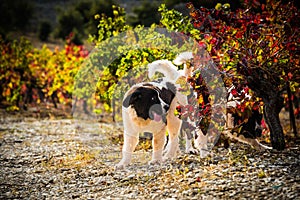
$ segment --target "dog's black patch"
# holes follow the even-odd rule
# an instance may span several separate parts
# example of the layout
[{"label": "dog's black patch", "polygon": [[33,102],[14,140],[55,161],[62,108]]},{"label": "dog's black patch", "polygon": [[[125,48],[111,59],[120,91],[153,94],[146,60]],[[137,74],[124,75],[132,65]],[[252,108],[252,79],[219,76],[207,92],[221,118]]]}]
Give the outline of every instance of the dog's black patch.
[{"label": "dog's black patch", "polygon": [[126,107],[132,106],[135,110],[137,114],[137,116],[142,118],[146,120],[149,119],[154,119],[153,113],[151,112],[155,112],[157,114],[162,116],[162,120],[165,121],[165,119],[163,109],[161,105],[160,98],[159,100],[158,88],[154,87],[150,88],[152,87],[141,87],[137,89],[130,95],[125,98],[123,102],[123,106]]},{"label": "dog's black patch", "polygon": [[176,88],[175,85],[169,82],[167,82],[166,85],[167,88],[163,87],[160,93],[160,96],[161,98],[166,104],[170,105],[175,96],[176,92]]},{"label": "dog's black patch", "polygon": [[142,118],[146,120],[149,119],[154,120],[157,115],[161,116],[161,120],[165,123],[167,123],[166,116],[169,109],[171,103],[175,96],[176,88],[174,84],[167,82],[165,87],[159,88],[150,83],[145,83],[140,87],[136,89],[133,93],[125,98],[123,102],[123,106],[127,108],[127,107],[131,106],[136,110],[137,116]]}]

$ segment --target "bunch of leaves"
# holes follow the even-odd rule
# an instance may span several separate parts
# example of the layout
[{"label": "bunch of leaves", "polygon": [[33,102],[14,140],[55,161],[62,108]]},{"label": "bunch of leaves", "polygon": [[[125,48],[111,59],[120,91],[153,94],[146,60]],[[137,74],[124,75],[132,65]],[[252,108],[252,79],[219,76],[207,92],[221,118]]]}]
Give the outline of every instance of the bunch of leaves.
[{"label": "bunch of leaves", "polygon": [[[47,101],[51,95],[49,91],[52,86],[53,82],[53,80],[56,74],[54,68],[55,70],[55,64],[54,66],[48,65],[49,61],[54,58],[54,54],[45,44],[40,50],[38,49],[33,49],[33,51],[28,55],[31,61],[28,65],[29,70],[35,83],[31,88],[33,90],[39,89],[42,94],[44,95],[37,96],[33,99],[35,103],[39,104],[40,103],[44,101]],[[28,94],[28,87],[26,91]]]},{"label": "bunch of leaves", "polygon": [[[274,137],[272,141],[274,147],[278,149],[284,148],[284,142],[281,128],[278,116],[282,104],[280,96],[283,89],[285,89],[285,82],[289,81],[292,86],[292,88],[299,85],[299,27],[296,25],[299,24],[299,10],[291,3],[283,4],[271,0],[262,5],[258,0],[254,5],[246,0],[244,9],[239,9],[231,12],[229,4],[217,4],[214,9],[201,8],[197,9],[191,4],[186,4],[190,10],[191,22],[194,27],[188,34],[198,40],[200,45],[204,46],[218,67],[221,72],[225,74],[224,79],[227,86],[234,84],[244,85],[250,88],[257,96],[261,97],[264,103],[265,112],[268,117],[267,123],[271,129],[271,139],[273,132]],[[173,23],[177,26],[166,27],[176,30],[185,30],[185,23],[181,24]],[[174,17],[169,15],[173,20]],[[186,26],[190,29],[190,25]],[[196,33],[196,35],[189,33]]]},{"label": "bunch of leaves", "polygon": [[[95,17],[99,19],[98,34],[90,37],[91,41],[95,44],[95,48],[76,77],[75,90],[74,94],[76,98],[87,99],[88,102],[93,103],[101,102],[108,111],[112,111],[112,106],[111,101],[114,99],[120,100],[128,88],[133,84],[138,82],[147,80],[146,65],[156,60],[163,59],[171,60],[181,51],[189,49],[183,44],[180,49],[176,44],[172,44],[172,39],[163,34],[156,31],[156,25],[152,25],[149,29],[142,26],[133,27],[126,24],[124,9],[113,5],[113,17],[108,17],[104,15],[96,15]],[[88,99],[96,92],[95,100]]]},{"label": "bunch of leaves", "polygon": [[60,50],[57,48],[52,52],[45,44],[42,49],[35,49],[31,55],[32,61],[29,66],[34,79],[36,80],[36,87],[42,89],[44,100],[42,101],[54,101],[53,97],[57,98],[58,102],[65,104],[70,103],[73,91],[74,82],[74,78],[82,64],[84,60],[88,55],[87,49],[86,51],[83,46],[73,44],[70,39],[68,39],[64,49]]},{"label": "bunch of leaves", "polygon": [[[217,39],[213,37],[211,31],[200,28],[201,24],[206,23],[204,20],[200,23],[199,20],[191,20],[190,18],[184,17],[179,13],[173,10],[169,10],[161,9],[163,18],[165,18],[165,21],[162,21],[164,26],[170,29],[177,31],[183,31],[184,33],[189,35],[197,40],[198,40],[199,45],[206,49],[214,60],[216,64],[220,67],[220,56],[217,57],[215,54],[216,50],[214,50],[218,47],[218,51],[221,47],[220,46],[215,46],[217,43]],[[194,89],[198,93],[199,99],[201,106],[208,102],[208,98],[207,89],[201,75],[193,77],[189,77],[189,81]],[[228,77],[224,76],[225,80],[224,80],[227,87],[231,86],[233,82],[233,76]],[[183,22],[185,23],[173,23],[173,20]],[[226,75],[227,71],[222,68],[222,72]],[[198,18],[200,15],[200,10],[197,14]],[[188,4],[188,8],[192,6],[192,4]],[[227,3],[224,7],[230,6]],[[209,10],[204,8],[200,8],[203,10]],[[169,26],[169,24],[176,25],[174,26]],[[203,15],[204,18],[209,15]],[[173,13],[177,13],[175,17]],[[205,100],[203,100],[203,96],[205,96]],[[190,15],[194,16],[193,13]],[[166,15],[168,17],[163,17]],[[219,33],[214,33],[217,34]]]},{"label": "bunch of leaves", "polygon": [[[256,6],[260,6],[261,12],[256,12],[255,8],[248,5],[248,9],[240,9],[234,12],[230,11],[230,4],[218,5],[213,9],[209,10],[204,8],[196,9],[190,4],[188,6],[191,11],[192,22],[197,29],[205,33],[203,41],[215,62],[221,70],[234,75],[235,78],[244,83],[252,89],[256,88],[256,85],[250,85],[256,79],[266,79],[279,88],[280,91],[285,85],[285,81],[292,81],[293,87],[298,86],[299,80],[299,49],[298,45],[299,37],[299,27],[296,25],[299,21],[297,8],[290,4],[283,5],[279,2],[268,1],[267,4],[261,4],[257,2]],[[228,81],[232,83],[231,76]]]},{"label": "bunch of leaves", "polygon": [[192,23],[190,23],[190,18],[177,11],[173,9],[171,10],[167,9],[166,5],[164,4],[163,4],[159,7],[158,11],[159,11],[161,15],[161,19],[160,21],[161,25],[169,30],[179,32],[181,32],[196,39],[200,39],[200,31],[194,27]]},{"label": "bunch of leaves", "polygon": [[[210,45],[213,45],[210,51],[211,55],[219,65],[220,70],[225,70],[236,76],[240,76],[240,84],[245,84],[254,91],[257,96],[261,97],[264,103],[264,113],[271,132],[271,139],[273,147],[277,149],[283,149],[285,144],[282,127],[279,118],[279,113],[284,104],[281,95],[282,90],[286,89],[287,80],[291,86],[299,85],[299,48],[297,45],[299,41],[299,28],[296,24],[300,21],[298,15],[299,11],[292,3],[286,4],[274,1],[267,1],[265,5],[257,1],[255,5],[252,4],[248,5],[246,10],[241,9],[234,12],[230,11],[227,5],[217,6],[214,10],[210,11],[203,9],[194,9],[190,4],[191,15],[198,28],[209,32],[211,37]],[[261,12],[255,12],[258,8]]]},{"label": "bunch of leaves", "polygon": [[[0,68],[1,75],[0,78],[1,85],[0,96],[1,103],[10,110],[18,110],[22,105],[25,109],[27,104],[32,103],[38,104],[42,102],[51,101],[54,103],[67,103],[71,101],[71,95],[73,91],[74,78],[81,65],[89,53],[81,46],[77,46],[68,41],[64,50],[55,49],[54,52],[45,46],[40,49],[33,48],[30,42],[22,37],[20,40],[6,41],[0,38],[1,61]],[[57,99],[58,102],[54,102],[54,98]]]},{"label": "bunch of leaves", "polygon": [[9,110],[18,110],[19,103],[21,102],[27,87],[28,87],[32,84],[32,75],[29,69],[29,65],[31,61],[29,56],[32,52],[33,48],[30,42],[22,37],[20,40],[9,41],[5,41],[0,35],[0,50],[1,54],[0,61],[0,82],[1,86],[0,91],[0,102],[6,102]]}]

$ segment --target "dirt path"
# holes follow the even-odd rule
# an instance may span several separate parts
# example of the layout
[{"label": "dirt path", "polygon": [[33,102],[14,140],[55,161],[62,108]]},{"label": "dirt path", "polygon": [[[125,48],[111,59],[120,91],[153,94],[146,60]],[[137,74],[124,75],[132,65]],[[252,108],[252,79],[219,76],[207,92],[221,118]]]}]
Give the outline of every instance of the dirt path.
[{"label": "dirt path", "polygon": [[115,171],[113,166],[120,160],[120,145],[112,143],[108,138],[112,135],[118,136],[122,132],[121,128],[108,124],[89,121],[77,121],[69,119],[53,120],[38,120],[34,118],[21,118],[2,116],[0,122],[0,199],[70,199],[74,198],[87,199],[214,199],[269,199],[293,199],[300,198],[300,153],[298,144],[290,144],[289,148],[281,153],[270,151],[258,153],[247,145],[231,143],[231,151],[222,147],[215,147],[210,157],[201,160],[198,156],[182,154],[175,160],[166,162],[160,166],[156,165],[148,166],[147,163],[150,159],[150,153],[142,150],[135,152],[133,164],[125,170]]}]

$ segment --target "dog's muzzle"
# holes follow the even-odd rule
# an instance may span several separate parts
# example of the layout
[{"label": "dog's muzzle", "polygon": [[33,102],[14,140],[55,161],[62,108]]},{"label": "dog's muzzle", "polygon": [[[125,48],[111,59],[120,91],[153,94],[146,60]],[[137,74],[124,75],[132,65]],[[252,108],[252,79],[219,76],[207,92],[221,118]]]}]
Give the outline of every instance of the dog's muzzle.
[{"label": "dog's muzzle", "polygon": [[165,105],[162,107],[162,105],[158,104],[156,104],[152,106],[151,107],[149,111],[149,115],[150,119],[151,119],[157,122],[164,121],[162,122],[166,123],[166,119],[167,111],[169,108],[169,106]]}]

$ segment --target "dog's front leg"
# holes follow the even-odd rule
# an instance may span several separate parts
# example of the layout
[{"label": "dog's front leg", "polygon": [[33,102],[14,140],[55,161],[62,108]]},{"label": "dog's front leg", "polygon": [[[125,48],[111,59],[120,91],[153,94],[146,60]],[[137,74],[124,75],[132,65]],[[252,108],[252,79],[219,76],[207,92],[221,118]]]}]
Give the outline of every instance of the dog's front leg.
[{"label": "dog's front leg", "polygon": [[152,159],[149,164],[153,164],[158,162],[162,162],[162,157],[163,149],[165,142],[166,132],[166,128],[164,128],[158,132],[153,134],[153,138],[152,142],[153,148]]},{"label": "dog's front leg", "polygon": [[124,133],[124,143],[122,151],[122,159],[116,166],[116,168],[123,168],[131,162],[132,154],[135,148],[138,143],[138,135],[137,137]]}]

